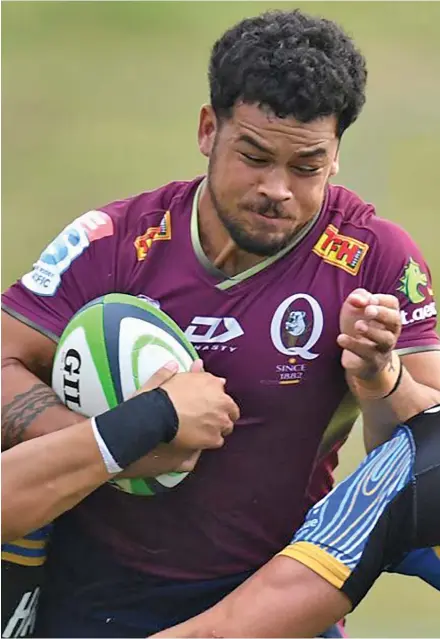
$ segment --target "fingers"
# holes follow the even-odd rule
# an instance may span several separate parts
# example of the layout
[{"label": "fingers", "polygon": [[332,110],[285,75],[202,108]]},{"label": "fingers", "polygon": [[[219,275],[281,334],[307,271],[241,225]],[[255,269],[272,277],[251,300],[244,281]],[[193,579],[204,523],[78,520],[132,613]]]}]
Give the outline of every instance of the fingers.
[{"label": "fingers", "polygon": [[401,318],[399,309],[376,305],[368,305],[365,309],[364,314],[365,318],[370,321],[374,320],[375,323],[378,323],[395,332],[399,331],[401,324]]},{"label": "fingers", "polygon": [[365,361],[373,361],[375,357],[378,353],[383,354],[387,353],[389,351],[389,347],[380,346],[377,342],[371,340],[366,337],[355,338],[345,334],[340,334],[337,339],[338,345],[343,349],[351,352]]},{"label": "fingers", "polygon": [[227,401],[227,409],[229,417],[232,423],[232,424],[238,420],[240,416],[240,411],[238,406],[234,400],[229,396],[227,395],[226,397]]},{"label": "fingers", "polygon": [[204,364],[202,359],[196,359],[192,364],[190,368],[190,372],[203,372],[204,370]]},{"label": "fingers", "polygon": [[346,322],[342,324],[343,329],[338,339],[338,345],[367,361],[372,361],[374,357],[387,354],[394,349],[401,330],[401,318],[398,299],[394,295],[382,294],[373,294],[364,289],[357,289],[349,295],[348,300],[351,305],[356,308],[358,319],[351,324]]},{"label": "fingers", "polygon": [[[361,350],[367,347],[379,353],[387,353],[395,347],[396,342],[401,330],[401,319],[398,302],[394,296],[388,295],[378,295],[373,297],[377,303],[367,305],[364,310],[364,318],[355,322],[354,327],[354,335],[350,336],[350,342],[343,337],[344,348],[351,350],[355,343],[359,343]],[[387,304],[387,306],[380,304]]]},{"label": "fingers", "polygon": [[373,325],[360,320],[355,327],[360,336],[361,337],[369,341],[370,347],[374,348],[381,353],[386,353],[394,348],[396,341],[396,332],[392,330],[388,330],[381,325]]},{"label": "fingers", "polygon": [[369,305],[379,306],[397,310],[399,309],[399,301],[394,295],[384,294],[373,294],[362,287],[351,292],[347,299],[351,305],[357,308],[365,308]]},{"label": "fingers", "polygon": [[162,367],[144,384],[140,390],[144,392],[152,390],[161,386],[170,379],[178,372],[179,368],[178,364],[175,360],[171,360]]},{"label": "fingers", "polygon": [[399,310],[399,303],[398,299],[394,295],[384,294],[375,294],[371,296],[370,304],[386,307],[392,309]]},{"label": "fingers", "polygon": [[371,294],[367,290],[362,288],[358,288],[351,292],[347,299],[348,302],[353,306],[357,308],[363,308],[369,303],[371,298]]}]

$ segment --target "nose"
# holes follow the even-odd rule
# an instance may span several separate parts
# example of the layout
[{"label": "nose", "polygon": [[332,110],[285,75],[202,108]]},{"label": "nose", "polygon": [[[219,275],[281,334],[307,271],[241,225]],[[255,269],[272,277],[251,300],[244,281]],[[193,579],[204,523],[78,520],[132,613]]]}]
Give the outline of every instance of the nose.
[{"label": "nose", "polygon": [[265,196],[273,201],[280,202],[284,202],[291,199],[293,196],[289,182],[290,182],[288,173],[280,168],[275,168],[265,174],[258,187],[259,194]]}]

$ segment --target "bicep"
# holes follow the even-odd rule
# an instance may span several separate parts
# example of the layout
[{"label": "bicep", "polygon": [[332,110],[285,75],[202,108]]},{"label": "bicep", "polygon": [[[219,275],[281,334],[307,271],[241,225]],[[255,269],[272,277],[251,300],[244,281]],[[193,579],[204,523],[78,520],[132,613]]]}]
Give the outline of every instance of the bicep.
[{"label": "bicep", "polygon": [[56,342],[35,328],[4,311],[1,312],[2,330],[2,368],[5,372],[6,367],[11,365],[20,364],[36,375],[40,379],[49,384],[51,373],[52,365],[56,349]]},{"label": "bicep", "polygon": [[67,409],[50,387],[52,364],[57,344],[43,334],[4,312],[2,323],[2,414],[1,427],[2,449],[9,449],[24,440],[33,438],[68,426],[81,420],[81,416]]}]

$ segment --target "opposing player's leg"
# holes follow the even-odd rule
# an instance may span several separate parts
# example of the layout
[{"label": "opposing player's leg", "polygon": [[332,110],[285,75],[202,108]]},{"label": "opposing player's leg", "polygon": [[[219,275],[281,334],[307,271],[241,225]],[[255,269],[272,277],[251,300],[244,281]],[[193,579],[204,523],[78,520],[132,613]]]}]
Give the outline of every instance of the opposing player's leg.
[{"label": "opposing player's leg", "polygon": [[391,440],[371,452],[355,472],[342,482],[309,512],[305,522],[287,548],[216,606],[196,618],[160,634],[161,637],[234,636],[315,636],[349,612],[363,599],[379,575],[386,570],[416,574],[440,589],[440,564],[432,550],[426,549],[417,556],[425,560],[415,564],[416,554],[408,554],[411,548],[440,543],[440,502],[434,498],[440,491],[440,407],[414,417],[407,425],[398,429]]}]

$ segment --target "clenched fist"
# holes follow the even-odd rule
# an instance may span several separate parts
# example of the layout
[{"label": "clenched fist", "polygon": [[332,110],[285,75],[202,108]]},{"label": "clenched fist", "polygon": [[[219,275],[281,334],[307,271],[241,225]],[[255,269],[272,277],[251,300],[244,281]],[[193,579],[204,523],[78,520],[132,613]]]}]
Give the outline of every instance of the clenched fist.
[{"label": "clenched fist", "polygon": [[339,346],[343,349],[342,356],[342,366],[353,376],[365,380],[370,380],[392,362],[392,354],[400,334],[402,326],[398,300],[394,295],[374,294],[364,289],[357,289],[348,296],[343,305],[340,314],[340,328],[341,332],[337,339]]},{"label": "clenched fist", "polygon": [[232,432],[234,423],[239,417],[239,407],[225,391],[225,379],[217,377],[203,370],[203,363],[200,359],[193,363],[190,373],[178,373],[178,366],[176,362],[171,361],[152,376],[139,392],[144,392],[159,387],[166,391],[175,408],[179,422],[178,431],[172,443],[184,448],[195,450],[221,447],[224,442],[224,437]]},{"label": "clenched fist", "polygon": [[179,422],[177,434],[170,444],[161,444],[151,452],[124,470],[120,477],[149,477],[173,471],[184,472],[191,471],[195,466],[203,449],[220,448],[224,443],[224,438],[232,432],[234,423],[239,417],[238,405],[224,391],[225,380],[203,371],[203,362],[197,359],[188,373],[178,373],[178,366],[176,362],[170,362],[156,372],[136,394],[152,390],[160,386],[166,391],[176,411]]}]

